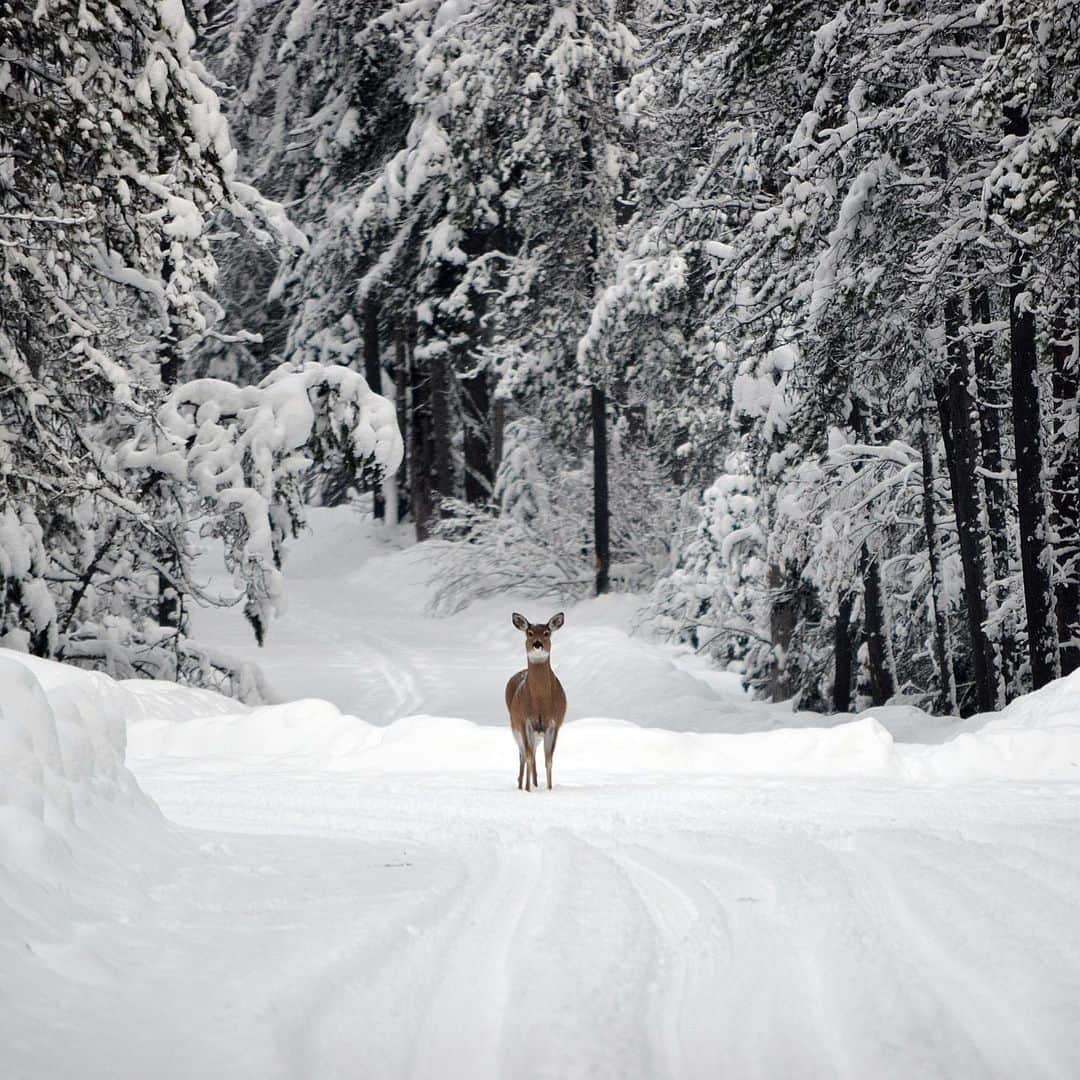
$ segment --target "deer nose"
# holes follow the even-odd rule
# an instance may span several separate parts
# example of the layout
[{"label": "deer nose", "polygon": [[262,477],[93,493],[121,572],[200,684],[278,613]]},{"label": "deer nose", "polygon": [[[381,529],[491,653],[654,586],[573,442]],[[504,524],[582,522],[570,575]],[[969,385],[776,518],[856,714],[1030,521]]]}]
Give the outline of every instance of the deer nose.
[{"label": "deer nose", "polygon": [[543,645],[539,640],[533,642],[533,649],[542,649]]}]

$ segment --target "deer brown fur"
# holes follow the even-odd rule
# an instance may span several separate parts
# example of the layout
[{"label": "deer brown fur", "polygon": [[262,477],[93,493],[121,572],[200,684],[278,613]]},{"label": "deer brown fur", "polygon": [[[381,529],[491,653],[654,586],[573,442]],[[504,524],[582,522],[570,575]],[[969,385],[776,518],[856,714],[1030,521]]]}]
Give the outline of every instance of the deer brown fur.
[{"label": "deer brown fur", "polygon": [[565,717],[566,697],[562,686],[550,666],[551,635],[564,624],[564,615],[560,612],[543,624],[532,624],[517,612],[512,615],[513,625],[524,633],[528,663],[526,668],[511,677],[507,684],[505,694],[512,730],[519,749],[518,788],[528,791],[538,786],[536,771],[535,750],[538,737],[543,736],[548,790],[552,789],[552,761],[559,730]]}]

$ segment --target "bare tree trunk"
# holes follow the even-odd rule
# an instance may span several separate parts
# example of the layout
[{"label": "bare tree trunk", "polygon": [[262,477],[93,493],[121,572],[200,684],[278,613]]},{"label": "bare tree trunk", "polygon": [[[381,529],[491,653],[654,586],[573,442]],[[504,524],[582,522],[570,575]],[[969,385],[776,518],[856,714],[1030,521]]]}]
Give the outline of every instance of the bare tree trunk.
[{"label": "bare tree trunk", "polygon": [[[863,587],[863,628],[867,646],[871,697],[874,705],[881,705],[895,693],[895,674],[889,636],[888,619],[878,560],[864,541],[860,555],[860,571]],[[865,441],[869,435],[863,404],[856,398],[852,403],[852,421],[857,437]]]},{"label": "bare tree trunk", "polygon": [[[984,475],[982,487],[985,501],[994,586],[993,595],[1001,600],[1000,591],[1010,572],[1010,550],[1008,528],[1008,487],[1003,477],[1002,431],[1003,394],[993,348],[994,336],[990,330],[991,308],[989,289],[983,285],[973,289],[971,296],[972,321],[977,327],[973,335],[973,354],[977,390],[982,464],[986,473],[995,474],[996,479]],[[1012,635],[1005,633],[999,642],[1000,675],[1005,697],[1009,697],[1008,688],[1013,685],[1017,664],[1016,647]]]},{"label": "bare tree trunk", "polygon": [[1062,675],[1069,674],[1080,666],[1080,549],[1080,447],[1078,425],[1079,357],[1075,355],[1078,338],[1070,335],[1069,321],[1064,311],[1055,319],[1054,338],[1052,343],[1055,451],[1056,465],[1051,497],[1054,552],[1058,575],[1055,587],[1055,603]]},{"label": "bare tree trunk", "polygon": [[610,554],[606,398],[605,391],[593,385],[591,392],[592,433],[593,437],[594,521],[596,568],[596,596],[609,592]]},{"label": "bare tree trunk", "polygon": [[[374,297],[369,297],[364,307],[364,352],[365,378],[371,390],[376,393],[382,393],[379,333],[379,303]],[[373,515],[376,520],[384,520],[386,515],[385,501],[382,490],[382,469],[367,466],[365,470],[368,476],[373,494]]]},{"label": "bare tree trunk", "polygon": [[863,582],[863,616],[865,639],[867,643],[870,682],[872,701],[875,706],[884,704],[896,691],[884,598],[878,561],[864,543],[860,558],[860,565]]},{"label": "bare tree trunk", "polygon": [[767,574],[770,610],[770,639],[772,646],[772,662],[769,687],[770,699],[775,702],[784,700],[792,696],[796,688],[792,685],[787,665],[787,658],[796,627],[798,611],[795,594],[790,588],[783,566],[774,559],[770,559]]},{"label": "bare tree trunk", "polygon": [[485,504],[490,500],[494,478],[491,441],[491,420],[489,376],[484,370],[460,379],[462,394],[462,415],[464,428],[465,500],[471,504]]},{"label": "bare tree trunk", "polygon": [[[1015,241],[1010,275],[1009,294],[1011,373],[1017,481],[1021,563],[1023,575],[1028,644],[1033,690],[1046,685],[1058,672],[1057,641],[1051,573],[1052,562],[1044,485],[1041,428],[1040,379],[1037,359],[1035,320],[1026,302],[1027,265],[1023,246]],[[1025,136],[1029,130],[1028,118],[1022,105],[1005,107],[1005,131],[1006,135]]]},{"label": "bare tree trunk", "polygon": [[[160,553],[162,568],[157,574],[158,586],[157,621],[160,626],[174,631],[173,638],[174,646],[178,647],[184,620],[182,597],[175,584],[182,576],[178,548],[183,542],[183,536],[170,536],[167,545]],[[176,320],[170,312],[167,333],[160,346],[161,361],[159,370],[162,386],[167,391],[171,390],[179,380],[182,357],[180,349],[181,329]],[[167,282],[174,272],[172,258],[166,255],[162,273]],[[262,645],[264,628],[249,615],[259,645]],[[160,524],[163,532],[168,532],[172,515],[165,514]],[[164,494],[167,490],[167,479],[162,475],[159,487]],[[180,655],[174,652],[178,666]]]},{"label": "bare tree trunk", "polygon": [[452,389],[453,373],[447,356],[443,353],[436,353],[428,359],[429,389],[432,421],[433,487],[440,498],[452,498],[455,494],[455,480],[451,441]]},{"label": "bare tree trunk", "polygon": [[937,529],[935,498],[935,468],[930,436],[932,429],[932,403],[925,397],[921,408],[920,445],[922,461],[922,489],[923,517],[930,576],[934,626],[934,652],[939,681],[937,707],[940,712],[956,713],[957,709],[956,683],[949,644],[948,624],[943,585],[941,547]]},{"label": "bare tree trunk", "polygon": [[841,594],[834,626],[834,666],[833,709],[837,714],[850,711],[851,701],[852,678],[854,663],[854,636],[852,632],[851,619],[854,607],[855,593],[849,590]]},{"label": "bare tree trunk", "polygon": [[434,444],[431,399],[429,381],[430,371],[422,370],[415,359],[415,338],[410,334],[407,347],[410,393],[410,422],[408,426],[408,465],[412,514],[418,541],[423,541],[430,535],[434,506],[432,489],[433,451]]},{"label": "bare tree trunk", "polygon": [[985,629],[987,617],[987,577],[984,562],[985,538],[979,502],[977,467],[978,461],[972,422],[973,405],[968,388],[970,379],[966,350],[960,336],[959,301],[951,295],[943,305],[948,365],[948,381],[936,383],[935,390],[946,450],[965,587],[965,606],[970,641],[976,702],[979,711],[990,711],[997,705],[997,679],[994,651]]},{"label": "bare tree trunk", "polygon": [[492,472],[495,476],[503,460],[507,404],[505,397],[496,397],[493,408]]},{"label": "bare tree trunk", "polygon": [[1010,306],[1013,402],[1021,560],[1023,574],[1029,657],[1032,675],[1032,689],[1039,689],[1057,675],[1057,640],[1050,570],[1052,558],[1045,500],[1041,438],[1041,413],[1034,319],[1030,311],[1018,309],[1018,302],[1023,293],[1024,259],[1019,248],[1013,262],[1013,282],[1010,288]]},{"label": "bare tree trunk", "polygon": [[[394,364],[395,408],[398,426],[406,449],[411,445],[409,395],[409,356],[405,334],[401,326],[395,328],[394,345]],[[405,452],[397,473],[396,484],[397,507],[396,517],[399,522],[407,509],[407,493],[409,489],[409,478],[408,471],[409,453]]]}]

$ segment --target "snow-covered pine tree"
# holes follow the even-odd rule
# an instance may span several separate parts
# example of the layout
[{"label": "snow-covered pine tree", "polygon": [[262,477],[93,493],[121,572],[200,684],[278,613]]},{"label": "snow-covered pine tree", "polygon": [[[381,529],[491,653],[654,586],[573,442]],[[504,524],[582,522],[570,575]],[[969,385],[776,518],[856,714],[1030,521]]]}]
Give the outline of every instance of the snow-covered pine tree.
[{"label": "snow-covered pine tree", "polygon": [[[256,686],[185,636],[184,598],[202,594],[190,575],[195,505],[212,500],[211,530],[243,547],[245,567],[259,561],[272,574],[265,534],[279,533],[291,505],[287,489],[305,447],[323,438],[347,439],[355,453],[375,453],[391,466],[400,451],[392,420],[366,386],[344,387],[332,372],[284,374],[262,389],[227,386],[195,403],[179,375],[187,353],[212,327],[219,309],[208,292],[216,277],[207,221],[221,211],[263,244],[305,243],[279,207],[239,179],[228,127],[205,71],[192,54],[194,35],[179,0],[138,0],[93,11],[82,4],[60,0],[31,12],[20,5],[0,4],[0,260],[6,297],[0,316],[0,482],[3,486],[4,555],[0,560],[0,629],[5,644],[132,673],[195,679],[232,678],[234,690],[256,692]],[[228,398],[255,394],[250,411],[228,420]],[[257,604],[267,576],[249,573],[244,578],[248,599]]]}]

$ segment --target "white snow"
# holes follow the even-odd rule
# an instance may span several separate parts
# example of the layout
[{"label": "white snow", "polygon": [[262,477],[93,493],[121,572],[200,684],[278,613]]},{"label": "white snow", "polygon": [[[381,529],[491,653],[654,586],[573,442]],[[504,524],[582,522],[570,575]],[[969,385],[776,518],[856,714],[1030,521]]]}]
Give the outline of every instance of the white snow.
[{"label": "white snow", "polygon": [[[251,710],[214,694],[153,682],[121,682],[0,650],[0,1075],[24,1078],[356,1077],[1071,1077],[1080,1052],[1080,676],[1059,681],[990,718],[934,719],[903,703],[843,722],[746,701],[731,680],[691,655],[628,635],[633,603],[617,596],[570,606],[551,653],[571,704],[555,757],[554,791],[517,792],[517,759],[500,696],[507,676],[525,665],[511,610],[538,620],[563,607],[509,598],[439,620],[426,615],[425,553],[349,511],[315,511],[312,535],[285,566],[291,611],[275,624],[263,661],[280,694],[301,699]],[[203,614],[198,629],[212,647],[240,643],[238,612]]]}]

